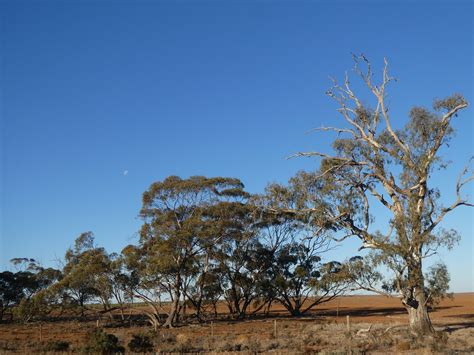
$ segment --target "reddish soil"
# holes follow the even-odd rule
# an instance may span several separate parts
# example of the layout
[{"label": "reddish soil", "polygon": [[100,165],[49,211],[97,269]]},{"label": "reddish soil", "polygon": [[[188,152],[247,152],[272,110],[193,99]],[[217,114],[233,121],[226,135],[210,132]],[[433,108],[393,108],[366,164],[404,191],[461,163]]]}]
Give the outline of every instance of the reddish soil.
[{"label": "reddish soil", "polygon": [[[214,322],[212,328],[210,323],[185,326],[169,330],[160,330],[161,337],[170,334],[174,337],[186,337],[186,339],[202,339],[213,334],[218,339],[239,339],[239,337],[247,337],[257,338],[262,341],[268,341],[274,338],[274,319],[278,322],[279,333],[296,334],[316,325],[329,324],[343,329],[348,315],[355,330],[369,324],[374,324],[380,328],[407,324],[407,315],[399,300],[378,296],[346,296],[321,305],[309,314],[299,318],[289,317],[281,306],[273,306],[270,318],[261,319],[257,318],[243,321],[223,320]],[[28,353],[39,349],[41,345],[52,340],[62,340],[70,342],[72,350],[80,349],[86,339],[88,331],[96,327],[96,321],[59,320],[42,324],[36,323],[29,324],[7,323],[0,323],[0,354],[8,352]],[[436,328],[450,333],[462,329],[469,339],[474,330],[474,293],[461,293],[455,295],[453,299],[446,299],[430,314]],[[126,327],[111,323],[104,317],[100,322],[107,332],[115,334],[125,346],[130,339],[131,335],[149,330],[148,326],[132,324]],[[141,307],[137,307],[134,312],[140,313]],[[221,310],[225,311],[222,304]]]},{"label": "reddish soil", "polygon": [[[408,323],[407,313],[399,299],[389,298],[378,296],[345,296],[322,305],[319,309],[315,310],[315,314],[337,317],[337,310],[339,307],[339,318],[349,315],[354,322],[375,323]],[[458,324],[471,324],[474,328],[474,293],[459,293],[452,299],[444,299],[430,314],[434,325],[444,326]]]}]

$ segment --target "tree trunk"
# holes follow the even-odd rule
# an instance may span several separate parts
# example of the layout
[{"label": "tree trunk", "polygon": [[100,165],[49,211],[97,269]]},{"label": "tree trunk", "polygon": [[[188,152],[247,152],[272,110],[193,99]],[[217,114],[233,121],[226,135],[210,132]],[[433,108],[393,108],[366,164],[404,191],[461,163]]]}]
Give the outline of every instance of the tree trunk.
[{"label": "tree trunk", "polygon": [[174,320],[177,313],[179,300],[179,295],[176,295],[174,299],[171,304],[171,309],[165,322],[163,325],[163,327],[169,327],[169,328],[173,327]]},{"label": "tree trunk", "polygon": [[410,328],[418,334],[423,335],[432,333],[433,329],[430,318],[427,311],[426,307],[420,306],[417,308],[410,308],[408,309],[410,325]]},{"label": "tree trunk", "polygon": [[297,296],[294,301],[294,309],[292,313],[292,315],[297,317],[302,316],[302,312],[301,311],[302,305],[301,298]]},{"label": "tree trunk", "polygon": [[81,318],[84,318],[85,313],[84,310],[85,306],[84,308],[84,301],[82,297],[82,295],[79,300],[79,302],[81,313]]},{"label": "tree trunk", "polygon": [[299,308],[295,308],[293,311],[292,313],[291,311],[291,315],[295,317],[299,317],[303,315],[300,309]]},{"label": "tree trunk", "polygon": [[270,311],[273,301],[274,300],[270,300],[267,304],[267,306],[264,313],[267,317],[269,315]]},{"label": "tree trunk", "polygon": [[157,331],[159,326],[160,326],[160,320],[158,315],[152,312],[146,312],[144,313],[148,316],[150,324],[152,325],[155,332]]},{"label": "tree trunk", "polygon": [[172,300],[170,313],[169,313],[167,318],[163,326],[163,327],[167,327],[172,328],[174,324],[174,321],[178,312],[179,303],[181,295],[180,292],[181,284],[181,280],[179,272],[177,276],[176,275],[175,292],[174,299]]},{"label": "tree trunk", "polygon": [[403,302],[408,310],[410,329],[420,336],[432,334],[434,331],[428,312],[427,302],[424,285],[424,279],[421,262],[419,261],[409,272],[409,284],[412,285]]},{"label": "tree trunk", "polygon": [[434,329],[431,322],[428,311],[428,308],[426,304],[426,298],[423,291],[421,291],[416,293],[415,298],[416,302],[412,305],[416,307],[408,307],[409,321],[410,326],[411,330],[420,335],[425,335],[433,333]]},{"label": "tree trunk", "polygon": [[120,311],[121,321],[124,322],[125,320],[124,309],[122,303],[120,306]]}]

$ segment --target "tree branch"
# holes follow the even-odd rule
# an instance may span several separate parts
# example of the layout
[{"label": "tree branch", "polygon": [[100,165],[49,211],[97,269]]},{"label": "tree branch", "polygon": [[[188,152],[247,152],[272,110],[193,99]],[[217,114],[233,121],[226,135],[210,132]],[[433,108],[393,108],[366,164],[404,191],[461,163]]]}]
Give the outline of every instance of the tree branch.
[{"label": "tree branch", "polygon": [[474,204],[469,202],[461,197],[461,190],[465,185],[474,180],[474,171],[467,178],[463,180],[463,178],[468,172],[470,163],[473,161],[474,157],[470,157],[469,161],[461,172],[457,180],[456,187],[456,193],[457,199],[448,207],[443,209],[438,217],[435,221],[431,223],[429,227],[425,229],[421,236],[424,237],[428,234],[432,232],[435,227],[440,223],[447,214],[462,205],[470,207],[474,207]]}]

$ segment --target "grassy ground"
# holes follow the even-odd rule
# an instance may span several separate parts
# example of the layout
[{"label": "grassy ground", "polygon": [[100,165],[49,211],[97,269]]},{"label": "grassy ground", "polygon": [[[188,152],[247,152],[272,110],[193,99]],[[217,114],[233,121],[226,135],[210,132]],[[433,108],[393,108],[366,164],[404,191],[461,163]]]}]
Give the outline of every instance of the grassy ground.
[{"label": "grassy ground", "polygon": [[[365,352],[374,353],[415,353],[474,352],[474,294],[457,294],[453,300],[445,300],[431,315],[438,332],[435,336],[420,342],[406,330],[407,318],[398,301],[376,296],[357,296],[345,297],[330,303],[303,318],[286,317],[279,307],[272,309],[272,318],[240,321],[224,320],[203,324],[194,324],[172,329],[163,329],[153,332],[148,326],[134,322],[124,325],[119,322],[102,319],[99,325],[106,332],[117,336],[121,345],[128,349],[127,345],[134,334],[148,334],[152,340],[155,351],[166,353],[215,353],[230,352],[253,353],[259,352],[284,354]],[[79,352],[86,342],[90,331],[95,329],[97,325],[93,318],[88,321],[64,320],[42,324],[0,324],[0,353],[29,353],[38,352],[51,341],[67,341],[70,345],[69,352]],[[346,326],[349,315],[350,327]],[[133,311],[140,313],[139,307]]]}]

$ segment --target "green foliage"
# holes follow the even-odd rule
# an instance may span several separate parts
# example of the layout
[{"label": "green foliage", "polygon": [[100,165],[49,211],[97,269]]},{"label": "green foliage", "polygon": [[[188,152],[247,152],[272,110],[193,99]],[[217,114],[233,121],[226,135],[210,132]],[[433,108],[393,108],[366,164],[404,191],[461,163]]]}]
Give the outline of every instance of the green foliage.
[{"label": "green foliage", "polygon": [[104,248],[97,247],[94,243],[94,237],[92,232],[87,232],[81,234],[75,241],[74,249],[68,249],[65,256],[65,264],[63,270],[63,277],[58,283],[54,285],[54,289],[57,294],[62,294],[73,301],[71,302],[79,307],[83,315],[87,303],[93,300],[99,300],[106,311],[109,307],[109,301],[112,296],[112,285],[111,281],[112,265],[112,261],[111,256],[107,254]]},{"label": "green foliage", "polygon": [[22,267],[26,265],[25,269],[15,273],[8,271],[0,272],[0,321],[4,313],[8,309],[14,309],[14,313],[20,316],[21,321],[27,321],[32,317],[31,310],[39,308],[40,300],[43,296],[38,296],[38,294],[42,294],[45,289],[61,278],[61,272],[51,268],[42,268],[34,259],[22,258],[15,258],[10,261],[17,267]]},{"label": "green foliage", "polygon": [[135,288],[135,294],[139,293],[144,301],[155,307],[152,298],[164,290],[173,301],[166,323],[171,326],[177,315],[178,304],[184,297],[188,298],[199,311],[203,304],[204,294],[217,293],[219,288],[205,283],[216,279],[208,276],[213,266],[209,264],[212,249],[236,231],[239,217],[246,213],[244,201],[250,196],[243,190],[244,186],[237,178],[210,178],[195,176],[185,180],[172,175],[161,182],[153,183],[143,195],[143,206],[140,213],[145,222],[141,230],[139,246],[124,249],[125,262],[130,271],[134,270],[139,282]]},{"label": "green foliage", "polygon": [[144,353],[153,352],[154,348],[153,343],[150,336],[149,336],[145,334],[133,334],[132,338],[128,344],[128,348],[133,352],[140,353]]},{"label": "green foliage", "polygon": [[23,296],[23,288],[20,283],[18,275],[9,271],[5,271],[0,273],[0,319],[2,319],[5,311],[14,305],[19,303]]},{"label": "green foliage", "polygon": [[25,323],[35,319],[41,319],[47,316],[51,312],[53,308],[56,304],[56,301],[52,299],[48,291],[44,290],[29,298],[25,298],[21,299],[20,303],[14,308],[14,313],[17,318],[21,321]]},{"label": "green foliage", "polygon": [[467,102],[465,98],[460,94],[456,93],[446,98],[435,100],[433,104],[433,108],[437,111],[441,111],[448,112],[452,110],[461,105],[467,104]]},{"label": "green foliage", "polygon": [[318,305],[340,295],[347,289],[348,279],[336,270],[321,262],[321,255],[330,248],[330,240],[327,230],[331,230],[320,213],[325,208],[316,198],[312,189],[315,183],[314,174],[301,172],[289,180],[288,187],[277,184],[270,184],[265,190],[265,194],[253,197],[253,201],[257,205],[259,213],[257,221],[259,241],[261,250],[259,259],[261,264],[267,263],[267,271],[261,275],[259,279],[266,280],[266,294],[268,298],[277,300],[293,315],[301,315]]},{"label": "green foliage", "polygon": [[54,341],[50,341],[43,346],[42,350],[46,352],[66,352],[69,350],[70,344],[69,342],[60,340],[52,340]]},{"label": "green foliage", "polygon": [[426,292],[427,296],[428,304],[432,307],[436,306],[440,301],[446,297],[452,297],[452,294],[448,294],[450,278],[448,270],[446,265],[442,263],[439,263],[432,266],[428,269],[428,273],[425,275],[426,285]]},{"label": "green foliage", "polygon": [[84,353],[101,354],[111,354],[124,353],[125,351],[124,347],[120,345],[118,339],[115,335],[104,332],[101,328],[98,328],[89,334],[87,343],[84,349]]},{"label": "green foliage", "polygon": [[268,273],[271,261],[266,250],[262,246],[254,237],[232,241],[227,241],[215,254],[218,265],[217,271],[220,276],[219,280],[223,296],[228,306],[230,313],[239,318],[243,318],[247,313],[248,307],[255,301],[267,300],[272,297],[272,290],[269,284]]}]

